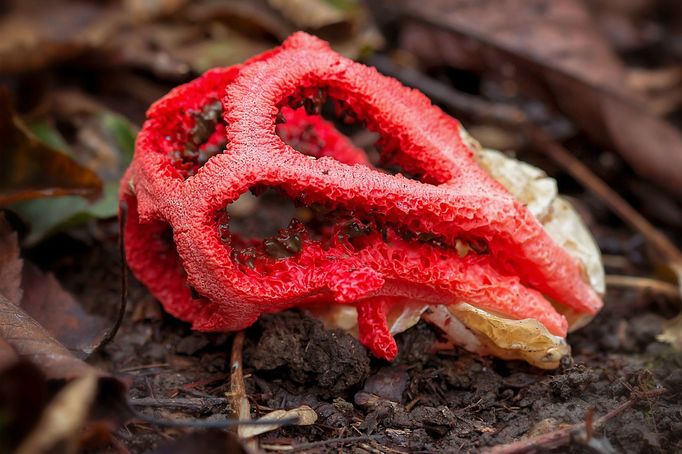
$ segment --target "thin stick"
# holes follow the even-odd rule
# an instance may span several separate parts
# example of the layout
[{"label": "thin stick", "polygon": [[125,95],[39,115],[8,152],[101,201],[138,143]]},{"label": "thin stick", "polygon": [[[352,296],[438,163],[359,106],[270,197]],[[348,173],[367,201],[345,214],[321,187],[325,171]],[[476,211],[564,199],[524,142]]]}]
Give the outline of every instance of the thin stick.
[{"label": "thin stick", "polygon": [[[186,428],[209,429],[214,428],[219,429],[223,428],[249,426],[271,426],[273,421],[256,421],[254,420],[242,421],[234,419],[218,420],[211,420],[179,419],[175,420],[157,419],[153,417],[133,412],[134,416],[134,420],[151,424],[160,427]],[[298,418],[294,417],[276,421],[280,425],[293,425],[298,423]]]},{"label": "thin stick", "polygon": [[128,207],[126,201],[121,201],[119,205],[119,244],[120,272],[121,296],[117,316],[113,325],[105,335],[99,345],[97,346],[96,351],[100,350],[104,346],[111,342],[120,328],[127,308],[127,294],[128,288],[127,269],[128,271],[125,255],[124,231],[127,218]]},{"label": "thin stick", "polygon": [[137,371],[146,369],[159,368],[163,368],[168,367],[171,365],[167,363],[154,363],[152,364],[140,365],[127,367],[118,370],[117,373],[124,373]]},{"label": "thin stick", "polygon": [[173,408],[190,411],[202,412],[216,405],[227,405],[230,401],[224,397],[207,397],[205,398],[143,398],[131,399],[128,401],[131,406],[144,407]]},{"label": "thin stick", "polygon": [[[242,354],[245,335],[243,331],[239,331],[234,337],[232,346],[230,364],[230,392],[228,396],[239,421],[250,421],[250,404],[247,397],[244,383]],[[247,447],[257,451],[257,439],[246,440]],[[244,430],[241,426],[237,428],[237,434],[240,439],[244,438]]]},{"label": "thin stick", "polygon": [[680,299],[680,290],[673,284],[663,281],[655,279],[643,277],[622,275],[606,275],[605,278],[606,285],[610,287],[619,287],[632,288],[650,291],[672,299]]},{"label": "thin stick", "polygon": [[602,262],[606,268],[610,268],[629,269],[632,265],[629,259],[622,255],[602,254]]},{"label": "thin stick", "polygon": [[263,449],[287,451],[294,451],[314,448],[336,444],[341,444],[361,442],[372,441],[378,439],[380,435],[365,435],[361,436],[357,436],[327,439],[319,441],[289,445],[278,445],[270,444],[261,446]]}]

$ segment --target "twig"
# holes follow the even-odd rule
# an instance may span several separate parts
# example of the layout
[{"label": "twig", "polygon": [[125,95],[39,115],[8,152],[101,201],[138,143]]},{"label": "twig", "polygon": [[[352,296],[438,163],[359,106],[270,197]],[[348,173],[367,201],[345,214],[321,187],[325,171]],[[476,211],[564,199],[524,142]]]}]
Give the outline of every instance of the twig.
[{"label": "twig", "polygon": [[[230,364],[230,392],[228,396],[239,421],[250,421],[250,404],[247,397],[244,383],[242,353],[245,334],[242,330],[235,335],[232,346]],[[247,447],[257,450],[257,440],[253,439],[246,441]],[[244,437],[244,432],[239,426],[236,433],[240,439]]]},{"label": "twig", "polygon": [[595,408],[592,406],[588,408],[584,423],[585,425],[585,436],[588,443],[593,437],[595,428],[594,425],[594,420]]},{"label": "twig", "polygon": [[329,445],[362,442],[371,441],[379,439],[381,435],[364,435],[362,436],[357,436],[327,439],[319,441],[289,445],[276,445],[272,444],[262,445],[261,448],[270,450],[293,451],[316,448]]},{"label": "twig", "polygon": [[620,255],[606,254],[602,254],[602,262],[605,267],[609,268],[626,269],[631,268],[632,264],[629,259],[624,256]]},{"label": "twig", "polygon": [[119,244],[120,266],[120,271],[121,297],[117,317],[113,325],[105,335],[99,345],[97,346],[96,351],[99,350],[113,340],[121,325],[127,308],[127,294],[128,288],[127,269],[127,264],[125,256],[125,238],[124,231],[127,218],[128,207],[126,201],[121,201],[119,205]]},{"label": "twig", "polygon": [[605,278],[606,285],[610,287],[621,287],[641,289],[656,293],[672,299],[676,299],[680,298],[680,290],[673,284],[663,281],[655,279],[643,277],[622,275],[606,275]]},{"label": "twig", "polygon": [[167,363],[151,363],[153,364],[140,365],[123,368],[117,371],[119,373],[124,373],[142,370],[146,369],[159,368],[163,368],[168,367],[171,365]]},{"label": "twig", "polygon": [[225,405],[229,403],[228,399],[224,397],[208,397],[204,398],[145,398],[129,399],[129,405],[137,407],[148,407],[171,408],[200,412],[205,411],[216,405]]},{"label": "twig", "polygon": [[[196,428],[204,429],[217,428],[239,427],[246,426],[264,425],[271,426],[273,421],[255,421],[248,419],[233,419],[218,421],[213,420],[209,421],[204,420],[184,419],[171,420],[154,418],[131,410],[135,419],[161,427]],[[131,407],[144,407],[173,408],[191,411],[205,411],[215,405],[223,405],[229,403],[231,399],[220,397],[208,397],[204,398],[183,398],[167,399],[147,398],[131,399],[128,401]],[[276,422],[281,426],[297,424],[300,420],[296,417],[280,419]]]},{"label": "twig", "polygon": [[[241,421],[236,419],[216,420],[176,419],[178,420],[157,419],[153,417],[138,413],[134,413],[134,419],[161,427],[184,428],[209,429],[213,428],[218,429],[232,427],[240,427],[248,425],[254,426],[257,425],[272,425],[272,421],[253,421],[255,420]],[[298,423],[298,418],[294,417],[280,420],[277,423],[281,425],[293,425]]]},{"label": "twig", "polygon": [[[586,421],[566,428],[560,429],[534,437],[502,445],[495,446],[481,451],[482,454],[518,454],[542,450],[554,449],[567,444],[572,440],[577,439],[581,439],[587,441],[587,426]],[[633,393],[630,399],[599,418],[593,421],[591,425],[591,433],[595,432],[607,422],[629,409],[639,400],[660,397],[669,391],[664,388],[649,391]]]},{"label": "twig", "polygon": [[219,375],[214,375],[206,379],[201,380],[183,385],[182,388],[188,391],[198,387],[202,387],[209,384],[213,383],[217,381],[223,381],[229,377],[229,374],[217,374]]}]

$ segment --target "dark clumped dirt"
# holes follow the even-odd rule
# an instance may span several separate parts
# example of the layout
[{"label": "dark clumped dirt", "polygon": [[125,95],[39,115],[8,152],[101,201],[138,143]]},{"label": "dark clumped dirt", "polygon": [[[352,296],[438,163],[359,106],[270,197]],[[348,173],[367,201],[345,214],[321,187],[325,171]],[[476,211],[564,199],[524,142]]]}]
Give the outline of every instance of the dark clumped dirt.
[{"label": "dark clumped dirt", "polygon": [[[554,372],[539,370],[521,362],[480,357],[458,349],[436,352],[431,349],[438,334],[423,322],[398,336],[400,355],[392,365],[373,359],[352,335],[339,330],[326,330],[321,323],[296,310],[265,316],[248,330],[244,349],[245,382],[254,418],[279,408],[290,409],[307,404],[319,415],[314,425],[284,427],[258,437],[262,448],[301,445],[300,452],[473,452],[526,437],[532,437],[603,416],[644,392],[666,387],[668,393],[648,399],[640,399],[593,432],[591,444],[606,452],[674,452],[682,441],[682,355],[656,340],[666,313],[665,305],[650,301],[642,308],[642,298],[613,291],[608,294],[606,309],[585,328],[570,335],[569,341],[573,346],[573,360]],[[99,365],[132,378],[131,396],[138,412],[161,419],[198,418],[217,421],[233,417],[229,402],[229,362],[231,335],[194,333],[189,326],[162,314],[156,302],[135,282],[130,287],[132,306],[116,339],[98,356]],[[132,422],[115,434],[135,453],[157,447],[168,437],[178,437],[177,429],[160,429],[143,422]],[[573,441],[556,452],[590,452],[584,442]],[[99,260],[107,254],[96,254]]]},{"label": "dark clumped dirt", "polygon": [[[313,408],[319,419],[311,426],[287,426],[259,436],[259,444],[266,451],[296,447],[296,452],[477,452],[489,447],[535,437],[617,412],[592,432],[590,442],[575,436],[555,452],[676,452],[682,444],[682,353],[657,340],[666,319],[677,313],[675,302],[641,290],[612,288],[607,292],[605,309],[584,328],[568,335],[574,355],[558,371],[542,371],[522,362],[475,356],[463,350],[433,351],[439,333],[423,321],[397,337],[400,356],[391,364],[376,360],[346,331],[325,329],[322,323],[297,310],[267,315],[247,330],[243,353],[245,387],[254,419],[277,409],[293,409],[305,404]],[[129,306],[119,333],[91,362],[130,381],[132,407],[141,414],[158,420],[219,422],[235,417],[230,402],[230,356],[233,334],[194,332],[190,326],[167,315],[144,287],[132,279],[128,291]],[[115,235],[110,234],[99,243],[59,261],[38,263],[54,272],[68,290],[80,294],[87,307],[116,307],[119,300],[119,260]],[[161,449],[164,442],[197,432],[188,428],[162,428],[134,418],[113,435],[133,453]],[[668,391],[646,399],[636,397],[663,388]],[[66,247],[58,237],[44,247]],[[96,288],[83,282],[98,282]]]},{"label": "dark clumped dirt", "polygon": [[288,377],[287,384],[297,385],[289,389],[310,392],[323,397],[337,396],[361,385],[370,374],[370,360],[367,352],[354,337],[340,329],[326,330],[320,322],[296,312],[286,312],[279,315],[268,315],[263,317],[251,332],[255,337],[246,349],[246,366],[261,372],[266,376]]},{"label": "dark clumped dirt", "polygon": [[[536,435],[556,429],[564,425],[582,423],[589,413],[605,414],[629,399],[636,390],[649,390],[661,386],[674,390],[679,388],[679,368],[682,364],[682,355],[669,353],[661,344],[660,353],[666,356],[665,364],[647,364],[643,358],[607,353],[597,348],[578,352],[573,363],[555,372],[540,371],[520,362],[505,362],[489,358],[480,358],[459,350],[434,354],[429,351],[435,336],[427,325],[421,324],[400,336],[401,356],[395,365],[372,364],[373,373],[365,383],[365,389],[348,389],[332,402],[324,402],[323,394],[309,388],[304,393],[320,413],[320,424],[335,432],[320,434],[319,428],[286,428],[264,437],[263,442],[284,438],[303,439],[324,439],[350,435],[346,421],[359,433],[378,436],[374,443],[415,451],[467,451],[508,442],[526,435]],[[679,442],[682,426],[675,414],[682,408],[678,396],[640,404],[607,425],[605,432],[594,435],[605,438],[620,452],[664,451]],[[384,376],[382,382],[400,386],[403,373],[407,379],[402,394],[395,400],[372,393],[368,386],[378,374]],[[275,402],[303,402],[299,394],[294,398],[287,390],[286,380],[282,380],[270,394],[253,394],[256,399],[263,398],[267,406]],[[285,326],[300,317],[284,314],[278,327],[285,332],[299,328]],[[252,362],[256,382],[262,382],[260,367]],[[587,330],[574,336],[578,339],[594,334]],[[601,323],[597,319],[593,326],[598,328]],[[648,342],[655,342],[651,335]]]}]

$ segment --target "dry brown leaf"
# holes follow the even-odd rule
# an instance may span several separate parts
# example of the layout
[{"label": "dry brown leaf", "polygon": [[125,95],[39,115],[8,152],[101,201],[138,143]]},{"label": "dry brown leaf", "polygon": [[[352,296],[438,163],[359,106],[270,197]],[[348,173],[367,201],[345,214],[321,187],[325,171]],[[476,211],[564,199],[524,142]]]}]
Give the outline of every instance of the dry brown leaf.
[{"label": "dry brown leaf", "polygon": [[34,265],[27,262],[24,266],[22,285],[24,289],[24,296],[21,302],[21,307],[76,356],[80,358],[85,358],[94,352],[108,335],[112,322],[103,317],[86,312],[78,300],[70,293],[64,289],[52,273],[44,273]]},{"label": "dry brown leaf", "polygon": [[[453,66],[500,74],[518,81],[522,89],[552,101],[598,142],[616,149],[639,174],[682,198],[682,134],[670,124],[652,113],[636,91],[628,87],[625,67],[596,28],[583,3],[577,0],[507,0],[471,2],[464,0],[428,0],[417,7],[405,3],[405,14],[429,24],[428,28],[415,23],[407,27],[402,39],[404,46],[428,61],[446,63]],[[434,25],[441,30],[433,32]]]},{"label": "dry brown leaf", "polygon": [[18,357],[27,359],[38,367],[50,379],[69,379],[82,376],[95,371],[93,367],[76,358],[62,345],[55,339],[38,323],[25,312],[4,297],[0,296],[0,335],[14,350]]},{"label": "dry brown leaf", "polygon": [[38,0],[11,1],[0,18],[0,34],[3,38],[0,42],[0,73],[14,73],[42,68],[52,63],[75,57],[87,49],[96,47],[105,41],[124,18],[123,11],[100,2],[75,1],[65,2],[46,2]]},{"label": "dry brown leaf", "polygon": [[0,89],[0,162],[0,205],[34,198],[67,195],[97,196],[103,187],[100,178],[92,171],[80,165],[66,155],[38,141],[25,127],[12,110],[7,92]]},{"label": "dry brown leaf", "polygon": [[316,29],[333,24],[337,24],[351,20],[357,11],[357,5],[352,1],[330,2],[323,0],[269,0],[270,5],[279,11],[299,28],[309,28]]},{"label": "dry brown leaf", "polygon": [[64,289],[51,273],[45,273],[29,262],[25,262],[20,258],[17,234],[12,231],[0,212],[0,293],[13,303],[19,306],[53,336],[79,358],[87,357],[107,339],[112,322],[103,317],[86,312],[76,298]]},{"label": "dry brown leaf", "polygon": [[62,453],[75,453],[78,446],[78,439],[96,395],[97,389],[97,376],[93,373],[89,373],[72,381],[63,388],[54,398],[43,412],[37,425],[16,451],[17,454],[34,454],[55,452],[56,448]]},{"label": "dry brown leaf", "polygon": [[134,17],[139,20],[147,20],[161,16],[168,16],[175,13],[187,3],[187,0],[124,0],[123,3],[128,12]]},{"label": "dry brown leaf", "polygon": [[37,424],[38,418],[47,405],[52,394],[48,389],[48,384],[43,374],[32,364],[27,361],[20,360],[10,345],[0,338],[0,410],[3,416],[3,428],[0,432],[0,450],[4,453],[14,452],[19,445]]},{"label": "dry brown leaf", "polygon": [[[97,401],[88,407],[96,408],[97,418],[120,422],[130,416],[126,401],[126,385],[122,382],[106,373],[95,368],[74,356],[39,324],[21,309],[0,295],[0,352],[0,356],[11,359],[12,352],[16,358],[15,365],[27,363],[38,369],[47,380],[57,385],[88,376],[97,377]],[[29,399],[26,395],[21,399]]]},{"label": "dry brown leaf", "polygon": [[211,1],[203,3],[192,1],[184,11],[187,17],[194,23],[214,23],[219,22],[237,30],[248,32],[252,36],[262,36],[271,37],[280,42],[298,29],[284,20],[281,15],[268,6],[267,0],[232,0],[228,1]]}]

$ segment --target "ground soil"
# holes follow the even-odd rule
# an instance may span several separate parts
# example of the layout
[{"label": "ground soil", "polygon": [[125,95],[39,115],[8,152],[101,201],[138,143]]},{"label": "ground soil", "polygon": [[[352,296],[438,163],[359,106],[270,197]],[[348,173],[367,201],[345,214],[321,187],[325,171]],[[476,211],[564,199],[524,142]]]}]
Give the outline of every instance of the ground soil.
[{"label": "ground soil", "polygon": [[[556,371],[541,371],[522,362],[479,357],[460,350],[433,352],[437,333],[424,322],[398,336],[400,355],[392,365],[372,358],[356,339],[341,330],[325,330],[321,323],[296,310],[264,317],[247,331],[244,350],[245,382],[254,418],[276,409],[309,405],[319,414],[316,424],[303,427],[285,427],[260,437],[261,446],[267,450],[305,443],[298,452],[469,452],[543,433],[603,415],[629,400],[634,393],[664,387],[671,391],[662,397],[639,401],[593,434],[592,449],[576,440],[556,452],[676,452],[682,445],[682,355],[655,339],[671,309],[669,302],[630,289],[608,291],[605,309],[585,328],[569,335],[574,357]],[[202,334],[165,314],[143,287],[134,281],[130,284],[128,313],[117,336],[93,361],[100,367],[131,378],[131,398],[145,399],[146,404],[135,408],[141,413],[161,419],[226,419],[232,416],[228,398],[231,334]],[[81,259],[61,268],[61,279],[75,290],[86,270],[105,270],[113,280],[119,272],[114,243],[86,249]],[[133,452],[144,452],[184,433],[187,429],[160,429],[147,423],[132,422],[115,434]],[[114,303],[119,296],[112,285],[104,298],[99,304]],[[351,443],[331,443],[331,438],[354,437]]]},{"label": "ground soil", "polygon": [[[682,453],[682,353],[657,340],[665,321],[680,313],[680,302],[635,287],[608,289],[605,308],[588,326],[568,336],[573,358],[556,371],[541,371],[522,362],[480,357],[461,350],[433,351],[439,333],[423,322],[398,336],[400,355],[393,364],[376,360],[347,332],[327,330],[299,310],[269,315],[247,330],[243,352],[245,383],[253,419],[274,410],[310,405],[319,417],[314,425],[285,427],[259,436],[260,449],[270,452],[322,452],[385,453],[474,452],[593,420],[621,408],[639,394],[665,388],[664,394],[634,402],[587,437],[574,437],[554,452]],[[368,52],[369,63],[391,62],[417,73],[416,88],[443,84],[447,95],[436,100],[486,146],[510,152],[547,172],[574,204],[600,245],[608,275],[667,279],[659,270],[664,255],[646,247],[646,238],[625,226],[590,189],[579,185],[565,168],[535,149],[506,109],[513,107],[557,141],[680,247],[682,219],[679,200],[638,175],[618,156],[617,136],[602,145],[584,134],[586,118],[603,123],[623,124],[603,116],[604,95],[613,87],[648,103],[628,122],[638,127],[643,144],[656,137],[658,128],[647,129],[648,109],[682,128],[678,70],[682,55],[682,17],[674,0],[588,1],[595,25],[576,23],[583,2],[534,1],[534,11],[549,18],[515,26],[515,17],[500,17],[505,35],[518,28],[521,37],[544,36],[556,19],[574,33],[549,34],[556,42],[533,39],[511,54],[506,46],[479,46],[478,34],[448,37],[441,25],[420,30],[413,14],[397,14],[394,2],[366,1],[378,29],[371,34],[353,20],[316,30],[335,46],[350,44]],[[126,161],[124,148],[99,119],[101,114],[119,113],[133,124],[122,128],[132,135],[142,124],[146,109],[173,87],[196,77],[217,54],[226,56],[212,65],[231,65],[273,45],[300,25],[279,8],[287,2],[100,1],[0,2],[1,24],[12,26],[5,35],[0,83],[9,87],[17,113],[27,122],[65,140],[75,155],[109,182],[118,181]],[[174,429],[132,418],[93,452],[175,452],[209,454],[222,446],[204,430],[191,429],[184,422],[233,420],[230,402],[230,356],[234,334],[198,333],[166,314],[144,286],[130,278],[127,310],[117,336],[87,361],[130,382],[129,396],[135,410],[146,417],[179,423]],[[61,225],[40,243],[22,248],[22,257],[54,275],[90,313],[115,317],[121,298],[117,220],[78,220],[78,225]],[[563,87],[566,56],[579,71],[576,80],[590,80],[614,68],[610,54],[599,54],[610,45],[626,65],[603,88],[579,85],[573,100],[566,97]],[[286,226],[290,220],[271,209],[259,209],[245,220],[255,225]],[[373,157],[375,133],[337,124]],[[556,59],[536,60],[538,48],[561,49],[573,41],[578,47]],[[489,2],[460,2],[469,9],[481,8],[481,22],[494,23]],[[584,55],[580,43],[596,29],[610,39],[608,44],[597,39]],[[421,0],[417,9],[436,12],[448,2]],[[198,437],[170,450],[161,446],[189,433]],[[647,148],[641,148],[637,168],[649,168]],[[497,28],[482,36],[484,44],[497,36]],[[620,78],[640,81],[637,91],[629,86]],[[18,231],[21,238],[31,231],[28,224]],[[674,166],[674,146],[666,146]],[[565,15],[555,14],[555,2]]]}]

